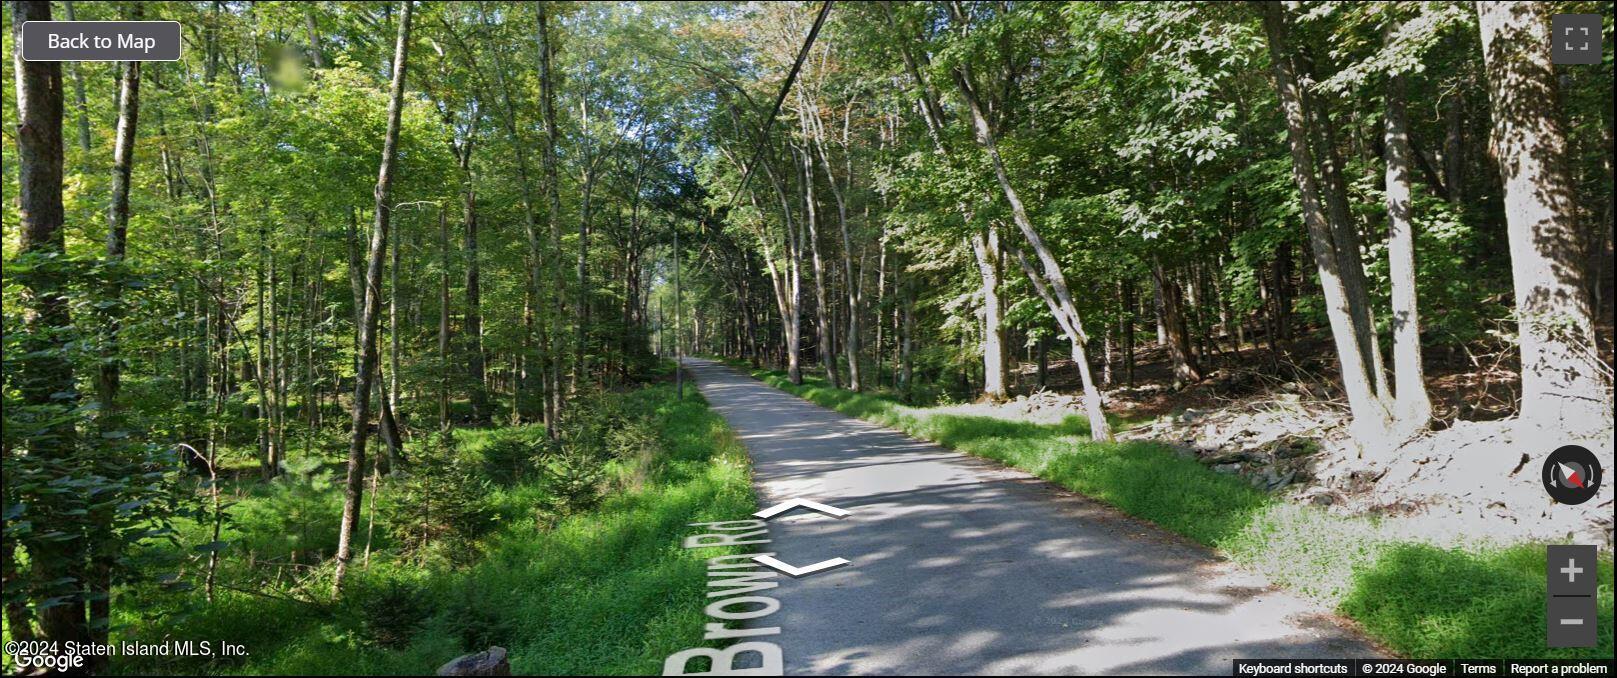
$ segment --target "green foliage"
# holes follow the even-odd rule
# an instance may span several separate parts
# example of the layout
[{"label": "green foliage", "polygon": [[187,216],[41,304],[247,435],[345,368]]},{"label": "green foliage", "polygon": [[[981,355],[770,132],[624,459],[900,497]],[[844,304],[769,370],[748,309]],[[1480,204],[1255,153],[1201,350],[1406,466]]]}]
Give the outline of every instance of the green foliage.
[{"label": "green foliage", "polygon": [[397,579],[388,579],[385,583],[357,592],[353,597],[359,609],[362,627],[367,641],[388,649],[398,649],[407,645],[414,635],[420,631],[432,611],[432,603],[423,590],[416,585]]},{"label": "green foliage", "polygon": [[566,453],[603,462],[612,456],[613,450],[610,444],[613,432],[621,428],[631,415],[626,411],[622,402],[615,394],[605,391],[594,391],[581,394],[562,411],[556,426],[558,439],[561,447]]},{"label": "green foliage", "polygon": [[[293,563],[317,563],[336,552],[340,519],[339,491],[334,471],[313,459],[306,458],[289,463],[286,473],[269,483],[246,484],[248,496],[226,507],[228,531],[226,537],[242,552],[269,559],[284,558]],[[199,520],[197,526],[191,530],[194,539],[204,541],[206,520]]]},{"label": "green foliage", "polygon": [[[369,568],[356,571],[344,602],[333,609],[223,590],[213,605],[201,605],[199,592],[178,596],[142,589],[139,608],[119,608],[124,640],[152,640],[170,637],[254,638],[250,657],[230,659],[127,657],[113,663],[114,672],[134,674],[212,672],[328,675],[335,673],[412,674],[463,653],[498,644],[509,649],[515,674],[655,674],[667,654],[690,647],[718,645],[702,638],[707,577],[705,558],[739,552],[733,549],[681,549],[689,523],[732,519],[756,511],[743,446],[695,393],[677,401],[669,384],[609,395],[624,410],[640,413],[657,434],[659,471],[640,489],[605,496],[594,510],[558,519],[548,530],[527,521],[504,521],[483,537],[472,561],[456,566],[446,562],[395,558],[391,549],[375,552]],[[480,436],[523,433],[515,430],[462,430],[459,452],[474,459]],[[543,491],[537,478],[493,494]],[[331,493],[328,505],[339,506],[339,492]],[[412,458],[427,456],[426,448],[412,450]],[[236,521],[235,530],[251,528],[249,521]]]},{"label": "green foliage", "polygon": [[[223,592],[208,606],[182,591],[218,553],[221,583],[305,597],[329,583],[356,361],[356,299],[387,119],[394,8],[384,3],[147,3],[147,19],[174,19],[195,30],[181,62],[144,64],[127,259],[105,255],[117,91],[104,64],[64,64],[63,253],[20,255],[18,200],[1,201],[4,451],[5,602],[48,607],[99,594],[76,577],[38,577],[29,563],[112,560],[124,624],[160,638],[162,623],[244,633],[269,614],[289,627],[264,631],[274,650],[205,670],[415,672],[458,644],[499,640],[551,653],[519,671],[655,670],[647,652],[683,641],[690,606],[660,608],[691,575],[689,560],[654,550],[704,500],[729,509],[745,503],[734,459],[674,442],[723,438],[707,411],[666,399],[666,388],[622,391],[658,368],[650,345],[732,350],[736,334],[769,343],[793,280],[806,332],[826,310],[840,331],[856,318],[878,389],[895,380],[901,316],[915,374],[898,396],[815,395],[1044,472],[1230,550],[1274,513],[1249,492],[1171,465],[1195,491],[1169,502],[1113,478],[1161,456],[1152,446],[1094,446],[1079,423],[1032,431],[959,418],[910,422],[896,401],[917,405],[977,398],[983,293],[966,238],[997,226],[1008,256],[1026,247],[957,84],[978,90],[1010,182],[1062,268],[1092,335],[1149,326],[1150,269],[1213,283],[1184,308],[1194,338],[1221,341],[1211,318],[1225,310],[1252,333],[1290,296],[1298,331],[1325,325],[1260,23],[1249,3],[960,3],[871,3],[838,4],[754,165],[761,111],[785,76],[813,3],[452,3],[421,4],[405,84],[383,280],[385,381],[419,460],[376,482],[375,568],[352,576],[387,581],[389,563],[433,563],[437,550],[501,583],[469,595],[460,574],[440,569],[420,593],[437,604],[425,630],[384,633],[398,649],[352,651],[379,633],[295,602],[258,601]],[[1293,8],[1299,66],[1337,130],[1314,150],[1343,157],[1353,226],[1362,231],[1375,317],[1389,323],[1381,185],[1384,84],[1391,73],[1410,79],[1410,139],[1417,145],[1414,217],[1424,342],[1435,348],[1508,343],[1512,292],[1502,191],[1488,152],[1489,85],[1470,6],[1450,3],[1304,4]],[[1597,66],[1558,70],[1578,221],[1598,226],[1610,207],[1611,56]],[[1010,257],[1000,271],[1011,344],[1055,333],[1053,320]],[[570,575],[563,558],[632,555],[630,575],[593,571],[634,594],[616,597]],[[536,422],[549,387],[567,390],[553,440],[542,428],[478,429],[493,422]],[[122,367],[117,407],[101,412],[92,397],[101,367]],[[544,83],[534,59],[540,10],[548,16],[554,71]],[[182,444],[217,451],[221,483],[211,486]],[[268,484],[255,479],[272,438],[289,473]],[[124,3],[77,3],[80,20],[121,19]],[[224,494],[224,533],[216,540],[199,499]],[[68,314],[42,327],[36,287],[65,302]],[[814,259],[827,261],[831,309],[816,309]],[[5,153],[0,195],[18,196],[19,154]],[[4,128],[16,127],[17,88],[0,88]],[[638,623],[627,637],[578,600]],[[921,93],[944,111],[936,126],[916,114]],[[1134,285],[1144,311],[1120,308],[1119,283]],[[819,210],[814,253],[805,244],[808,207]],[[483,550],[542,564],[474,562]],[[1611,16],[1611,3],[1577,2],[1565,8]],[[1447,558],[1425,553],[1398,567],[1404,573]],[[590,632],[548,632],[553,620],[580,621]],[[453,427],[456,438],[422,440],[421,430]],[[490,608],[513,590],[521,612]],[[55,378],[48,393],[24,393],[40,377]],[[679,297],[669,284],[676,261],[684,273]],[[648,600],[657,612],[639,615],[624,606]],[[1417,613],[1389,605],[1388,624]],[[135,604],[175,615],[159,624]],[[1439,647],[1414,637],[1400,647]]]},{"label": "green foliage", "polygon": [[475,579],[467,579],[449,593],[441,615],[435,622],[434,631],[443,633],[456,640],[460,649],[465,652],[478,652],[495,645],[510,646],[513,640],[515,618],[501,612],[502,605],[506,602],[506,592],[497,591]]},{"label": "green foliage", "polygon": [[616,477],[620,485],[631,488],[642,486],[655,473],[662,448],[652,414],[618,394],[602,391],[581,395],[560,417],[557,426],[559,451],[543,460],[540,469],[543,485],[548,492],[537,508],[540,524],[551,524],[562,518],[591,510],[598,505],[608,488],[608,481]]},{"label": "green foliage", "polygon": [[511,428],[486,436],[478,451],[481,456],[483,474],[494,482],[505,485],[518,484],[531,478],[549,454],[551,446],[545,438],[544,428],[538,426]]},{"label": "green foliage", "polygon": [[1448,203],[1431,197],[1417,198],[1415,214],[1417,285],[1422,311],[1422,330],[1428,343],[1440,345],[1463,345],[1484,339],[1493,322],[1510,316],[1502,290],[1495,290],[1488,282],[1508,277],[1507,263],[1486,256],[1484,239],[1473,224]]},{"label": "green foliage", "polygon": [[[110,584],[154,578],[161,573],[145,569],[151,549],[175,542],[174,523],[197,512],[183,449],[141,436],[142,419],[122,409],[104,412],[91,394],[81,393],[71,379],[75,370],[99,369],[105,332],[88,332],[73,326],[42,326],[43,318],[27,318],[14,301],[24,286],[39,287],[49,281],[57,296],[73,311],[95,317],[125,305],[108,293],[115,288],[140,289],[146,281],[127,267],[85,257],[31,254],[6,259],[4,284],[3,389],[0,472],[5,477],[1,498],[6,586],[2,597],[6,604],[33,604],[32,611],[105,598]],[[108,570],[104,579],[86,577],[93,563]],[[90,619],[91,627],[105,629],[109,619]],[[64,375],[71,385],[58,391]],[[44,561],[46,567],[26,567]]]},{"label": "green foliage", "polygon": [[629,490],[638,490],[657,476],[661,471],[664,454],[663,443],[652,418],[643,416],[633,418],[620,427],[612,431],[608,443],[614,457],[623,469],[617,474],[619,487]]},{"label": "green foliage", "polygon": [[452,562],[469,562],[476,557],[475,542],[492,528],[494,515],[488,500],[491,482],[478,472],[476,463],[456,448],[451,434],[437,433],[429,437],[416,451],[408,468],[396,472],[379,494],[378,511],[393,538],[406,554],[419,554],[429,547],[435,547]]},{"label": "green foliage", "polygon": [[546,464],[543,469],[544,482],[548,493],[546,499],[539,508],[540,521],[544,523],[552,523],[557,519],[591,510],[601,501],[606,475],[606,471],[600,459],[585,452],[568,451],[561,454]]}]

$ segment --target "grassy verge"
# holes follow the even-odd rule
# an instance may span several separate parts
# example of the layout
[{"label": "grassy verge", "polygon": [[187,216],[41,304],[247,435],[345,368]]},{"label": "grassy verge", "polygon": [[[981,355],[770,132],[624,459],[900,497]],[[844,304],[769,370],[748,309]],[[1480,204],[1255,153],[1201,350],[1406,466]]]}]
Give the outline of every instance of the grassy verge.
[{"label": "grassy verge", "polygon": [[1600,560],[1598,646],[1584,649],[1545,648],[1545,568],[1542,545],[1526,544],[1507,548],[1449,549],[1399,541],[1383,534],[1374,519],[1337,517],[1312,507],[1290,504],[1257,490],[1238,479],[1212,471],[1162,445],[1139,441],[1100,443],[1089,440],[1087,420],[1076,416],[1054,425],[933,412],[926,408],[905,406],[889,395],[852,393],[808,377],[801,386],[790,383],[782,372],[758,371],[753,374],[766,383],[826,407],[969,453],[1015,466],[1216,549],[1228,557],[1359,622],[1369,635],[1401,655],[1420,658],[1611,658],[1613,653],[1613,569],[1609,555]]},{"label": "grassy verge", "polygon": [[[533,518],[533,506],[547,491],[539,480],[494,489],[488,499],[498,523],[457,566],[452,559],[405,560],[391,556],[384,541],[368,566],[357,571],[342,602],[330,603],[321,586],[306,586],[297,595],[309,602],[222,590],[210,605],[198,593],[178,594],[149,588],[131,589],[120,596],[117,640],[205,639],[245,644],[246,658],[120,658],[111,669],[123,673],[426,674],[460,654],[497,645],[507,648],[515,674],[655,674],[668,653],[704,644],[705,559],[720,553],[681,549],[690,522],[733,519],[755,511],[743,446],[697,394],[677,402],[669,385],[658,385],[622,394],[627,409],[647,415],[661,438],[660,452],[650,463],[609,467],[610,482],[619,488],[598,507],[545,526]],[[331,551],[339,494],[324,484],[295,504],[305,512],[289,517],[285,500],[270,507],[265,497],[247,496],[235,510],[233,559],[242,560],[254,539],[307,538],[307,548]],[[462,431],[456,442],[464,451],[484,445],[494,432]],[[300,538],[296,523],[306,523],[313,531]],[[307,577],[314,579],[323,565],[313,564]]]}]

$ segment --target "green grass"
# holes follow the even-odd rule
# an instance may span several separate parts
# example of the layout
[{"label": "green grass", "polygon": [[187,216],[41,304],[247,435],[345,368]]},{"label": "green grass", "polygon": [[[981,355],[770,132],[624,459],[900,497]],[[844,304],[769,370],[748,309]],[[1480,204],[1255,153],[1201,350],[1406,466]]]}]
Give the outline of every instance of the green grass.
[{"label": "green grass", "polygon": [[[743,446],[697,394],[676,402],[670,385],[657,385],[624,394],[630,408],[649,413],[661,433],[664,452],[637,487],[612,494],[600,507],[545,528],[533,519],[533,505],[544,489],[532,483],[497,489],[491,498],[501,525],[481,541],[481,553],[472,565],[456,568],[432,558],[423,563],[398,561],[380,541],[370,567],[355,573],[341,602],[331,603],[322,583],[301,590],[309,604],[223,590],[211,605],[198,593],[166,593],[147,585],[120,592],[114,640],[203,639],[245,643],[250,657],[233,659],[123,658],[111,667],[120,673],[424,674],[459,655],[495,644],[507,648],[515,674],[656,674],[668,653],[709,643],[702,640],[706,583],[705,559],[724,553],[721,549],[684,550],[680,545],[692,522],[736,519],[756,510]],[[425,617],[402,645],[390,649],[377,646],[364,633],[365,601],[399,581],[419,590]],[[268,553],[285,547],[287,524],[268,517],[287,503],[264,491],[244,497],[233,511],[241,516],[233,528],[232,563],[241,560],[249,543]],[[334,528],[338,493],[329,483],[308,491],[306,518],[320,522],[319,534],[309,535],[306,547],[329,554],[335,538],[324,534],[327,522]],[[491,436],[512,434],[508,431],[467,431],[456,442],[473,453]],[[329,567],[313,556],[308,577],[317,582]],[[223,570],[221,581],[243,575],[239,568]]]},{"label": "green grass", "polygon": [[1402,542],[1382,532],[1376,519],[1339,517],[1310,506],[1294,505],[1255,489],[1238,478],[1214,472],[1163,445],[1139,441],[1100,443],[1089,440],[1087,420],[1075,415],[1058,424],[1040,424],[981,416],[962,416],[902,405],[892,394],[864,394],[832,388],[819,378],[806,378],[801,386],[790,383],[781,371],[755,371],[754,377],[815,403],[965,452],[1015,466],[1215,549],[1236,562],[1265,574],[1270,580],[1330,606],[1358,622],[1368,635],[1400,655],[1419,658],[1611,658],[1613,653],[1613,569],[1609,553],[1600,558],[1597,648],[1552,650],[1545,647],[1545,569],[1542,544],[1461,549]]}]

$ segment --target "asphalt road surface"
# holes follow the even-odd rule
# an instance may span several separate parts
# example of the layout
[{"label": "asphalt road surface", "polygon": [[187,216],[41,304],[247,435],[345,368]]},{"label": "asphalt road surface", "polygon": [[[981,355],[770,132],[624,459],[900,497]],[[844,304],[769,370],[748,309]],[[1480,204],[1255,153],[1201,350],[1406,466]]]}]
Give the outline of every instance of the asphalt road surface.
[{"label": "asphalt road surface", "polygon": [[763,638],[781,645],[787,674],[1230,674],[1232,658],[1369,658],[1382,653],[1323,610],[1218,560],[1206,549],[1020,471],[971,457],[809,403],[716,362],[687,358],[687,368],[705,397],[739,435],[752,456],[760,507],[802,497],[853,512],[842,520],[800,509],[770,521],[770,551],[796,567],[842,556],[853,564],[795,579],[781,575],[773,595],[782,605],[767,621],[782,628],[780,635]]}]

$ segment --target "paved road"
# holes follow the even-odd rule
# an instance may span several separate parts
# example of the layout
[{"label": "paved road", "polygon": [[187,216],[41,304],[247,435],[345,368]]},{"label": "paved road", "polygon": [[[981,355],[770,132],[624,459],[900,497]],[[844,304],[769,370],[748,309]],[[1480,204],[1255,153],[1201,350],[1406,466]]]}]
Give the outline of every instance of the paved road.
[{"label": "paved road", "polygon": [[687,367],[706,398],[740,436],[752,456],[761,507],[794,497],[811,499],[853,511],[843,520],[799,510],[771,521],[772,550],[787,563],[801,566],[840,555],[854,564],[796,579],[779,576],[781,610],[768,618],[783,631],[770,639],[782,646],[787,674],[1230,674],[1232,658],[1374,657],[1379,652],[1320,610],[1215,560],[1208,551],[1022,472],[941,448],[801,400],[716,362],[688,359]]}]

